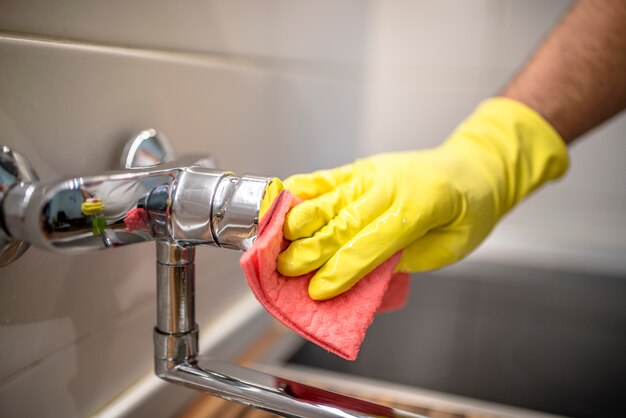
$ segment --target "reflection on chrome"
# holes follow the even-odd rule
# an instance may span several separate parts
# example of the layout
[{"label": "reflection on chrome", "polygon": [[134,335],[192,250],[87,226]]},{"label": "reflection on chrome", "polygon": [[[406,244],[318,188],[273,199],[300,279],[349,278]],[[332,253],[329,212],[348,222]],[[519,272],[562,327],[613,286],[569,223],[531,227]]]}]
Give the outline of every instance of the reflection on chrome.
[{"label": "reflection on chrome", "polygon": [[[260,202],[270,178],[254,176],[237,177],[232,173],[211,168],[212,160],[193,157],[158,166],[96,176],[77,177],[58,181],[22,183],[15,185],[7,191],[3,203],[3,219],[8,235],[17,240],[29,242],[40,247],[57,251],[75,252],[121,246],[134,243],[162,239],[183,244],[204,244],[233,247],[244,250],[250,247],[256,233],[257,219]],[[228,228],[222,228],[224,216],[215,208],[234,207],[229,213]]]}]

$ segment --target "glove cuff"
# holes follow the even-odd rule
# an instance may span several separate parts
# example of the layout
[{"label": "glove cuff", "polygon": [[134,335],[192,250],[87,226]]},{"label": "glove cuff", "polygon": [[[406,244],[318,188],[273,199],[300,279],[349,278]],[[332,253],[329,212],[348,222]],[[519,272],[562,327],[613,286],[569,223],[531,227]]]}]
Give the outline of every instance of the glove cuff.
[{"label": "glove cuff", "polygon": [[506,97],[496,97],[483,101],[477,109],[476,113],[482,112],[496,116],[504,123],[510,123],[517,132],[517,138],[524,149],[545,163],[545,181],[557,179],[564,175],[569,166],[569,154],[567,146],[562,137],[546,119],[533,109],[522,102]]},{"label": "glove cuff", "polygon": [[496,177],[499,199],[498,207],[501,214],[505,213],[524,197],[546,182],[559,178],[566,172],[569,164],[568,150],[565,143],[555,129],[537,112],[518,101],[502,97],[495,97],[482,102],[470,117],[463,122],[448,141],[453,147],[460,146],[461,150],[468,146],[475,150],[479,149],[481,155],[485,156],[483,163],[486,167],[491,167],[490,171],[502,174]]}]

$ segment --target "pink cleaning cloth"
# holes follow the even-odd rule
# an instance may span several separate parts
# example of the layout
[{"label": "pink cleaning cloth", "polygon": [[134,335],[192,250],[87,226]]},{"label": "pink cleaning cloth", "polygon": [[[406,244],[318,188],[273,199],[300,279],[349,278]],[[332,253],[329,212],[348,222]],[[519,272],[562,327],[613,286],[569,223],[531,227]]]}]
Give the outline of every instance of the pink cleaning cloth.
[{"label": "pink cleaning cloth", "polygon": [[297,202],[293,195],[285,189],[276,199],[261,221],[258,230],[258,238],[252,248],[243,254],[240,263],[252,291],[261,304],[275,317],[288,327],[307,339],[347,360],[355,360],[368,328],[372,322],[376,313],[400,308],[407,302],[409,283],[407,273],[393,273],[402,253],[397,253],[362,279],[348,291],[332,299],[321,301],[313,301],[308,295],[308,284],[314,272],[299,277],[284,277],[276,270],[277,256],[290,244],[281,234],[286,214]]},{"label": "pink cleaning cloth", "polygon": [[131,232],[138,229],[145,228],[146,224],[147,214],[145,210],[141,208],[134,208],[127,211],[126,217],[124,218],[125,228],[125,232]]}]

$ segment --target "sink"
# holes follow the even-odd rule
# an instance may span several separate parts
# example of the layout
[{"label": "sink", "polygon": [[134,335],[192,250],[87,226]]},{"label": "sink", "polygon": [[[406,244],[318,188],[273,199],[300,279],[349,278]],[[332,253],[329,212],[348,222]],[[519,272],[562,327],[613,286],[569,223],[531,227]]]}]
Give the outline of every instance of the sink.
[{"label": "sink", "polygon": [[[626,278],[564,271],[554,271],[491,263],[466,261],[455,266],[435,272],[413,275],[409,304],[402,310],[377,316],[367,335],[358,359],[353,362],[343,360],[310,343],[298,343],[295,351],[282,366],[285,370],[302,371],[304,376],[326,376],[328,384],[337,386],[341,382],[369,382],[370,388],[390,386],[462,397],[467,399],[491,402],[512,407],[568,416],[625,416],[626,411],[623,399],[626,377]],[[510,409],[511,415],[520,415],[518,409]]]}]

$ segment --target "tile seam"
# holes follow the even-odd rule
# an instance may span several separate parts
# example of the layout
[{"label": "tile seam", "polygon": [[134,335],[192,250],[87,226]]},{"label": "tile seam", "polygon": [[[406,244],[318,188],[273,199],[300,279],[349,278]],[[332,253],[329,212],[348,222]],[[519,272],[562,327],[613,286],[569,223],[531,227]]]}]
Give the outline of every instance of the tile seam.
[{"label": "tile seam", "polygon": [[128,45],[120,45],[103,43],[72,38],[66,38],[46,35],[0,30],[0,43],[7,43],[40,46],[113,55],[173,63],[178,63],[196,66],[258,72],[270,72],[297,75],[307,75],[335,79],[362,74],[362,65],[327,61],[318,61],[279,57],[267,57],[256,55],[233,54],[217,52],[204,52],[153,48]]}]

